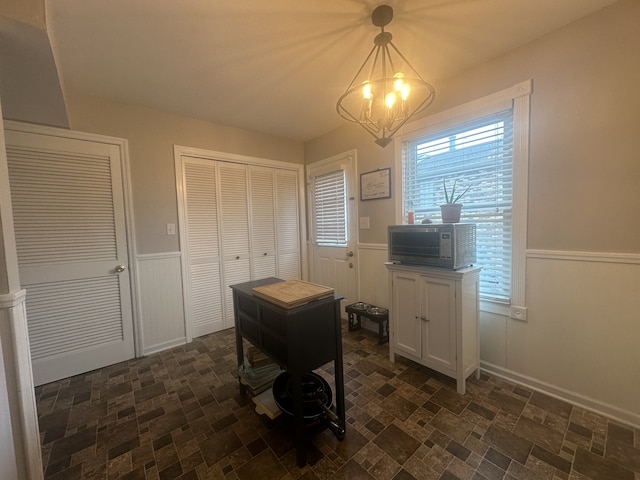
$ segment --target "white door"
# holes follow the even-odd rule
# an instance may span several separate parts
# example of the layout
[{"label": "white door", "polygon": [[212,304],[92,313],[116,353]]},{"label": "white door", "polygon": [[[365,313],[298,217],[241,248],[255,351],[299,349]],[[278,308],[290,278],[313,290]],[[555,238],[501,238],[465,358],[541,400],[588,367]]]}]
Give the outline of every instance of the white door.
[{"label": "white door", "polygon": [[57,129],[39,129],[37,134],[6,128],[7,154],[21,285],[27,290],[26,306],[35,385],[39,385],[129,359],[135,356],[123,184],[124,142],[68,132]]},{"label": "white door", "polygon": [[251,281],[251,269],[249,225],[249,212],[247,184],[248,180],[246,165],[224,162],[219,162],[220,190],[220,202],[222,242],[225,309],[224,318],[224,328],[234,327],[234,309],[231,285]]},{"label": "white door", "polygon": [[186,280],[188,297],[185,303],[190,321],[188,325],[189,337],[197,337],[224,329],[221,272],[222,264],[220,243],[218,201],[217,191],[218,187],[218,175],[217,164],[212,161],[182,156],[177,164],[178,169],[177,176],[183,181],[178,190],[184,194],[177,199],[182,203],[180,222],[182,226],[182,241],[186,262],[184,274]]},{"label": "white door", "polygon": [[274,173],[275,177],[275,194],[276,212],[275,216],[277,245],[277,277],[284,280],[299,280],[301,276],[301,236],[300,223],[304,221],[301,209],[299,195],[299,175],[295,170],[276,169]]},{"label": "white door", "polygon": [[258,166],[249,166],[249,178],[250,220],[249,225],[251,232],[251,263],[252,279],[260,279],[268,277],[276,277],[277,273],[276,242],[276,228],[274,182],[274,171],[270,168]]},{"label": "white door", "polygon": [[357,260],[355,256],[356,250],[356,207],[354,177],[355,167],[355,152],[349,152],[308,165],[307,172],[311,226],[312,268],[312,282],[334,288],[336,294],[343,296],[342,306],[357,301]]}]

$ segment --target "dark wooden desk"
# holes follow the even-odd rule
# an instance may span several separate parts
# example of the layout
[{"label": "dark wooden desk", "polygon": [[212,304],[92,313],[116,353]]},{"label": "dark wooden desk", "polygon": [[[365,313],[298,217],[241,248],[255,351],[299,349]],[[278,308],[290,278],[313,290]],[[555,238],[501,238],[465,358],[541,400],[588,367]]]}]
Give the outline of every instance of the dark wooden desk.
[{"label": "dark wooden desk", "polygon": [[[281,281],[280,279],[270,277],[265,279],[232,285],[234,305],[237,357],[238,367],[243,361],[243,338],[250,342],[287,370],[291,376],[294,405],[295,439],[297,464],[301,467],[305,464],[308,439],[304,421],[301,379],[303,374],[311,371],[331,361],[334,361],[335,403],[335,412],[341,424],[342,435],[333,431],[340,440],[344,434],[345,424],[345,408],[340,306],[341,297],[336,296],[314,301],[296,308],[286,309],[253,295],[252,288]],[[241,393],[246,393],[245,385],[240,384]]]}]

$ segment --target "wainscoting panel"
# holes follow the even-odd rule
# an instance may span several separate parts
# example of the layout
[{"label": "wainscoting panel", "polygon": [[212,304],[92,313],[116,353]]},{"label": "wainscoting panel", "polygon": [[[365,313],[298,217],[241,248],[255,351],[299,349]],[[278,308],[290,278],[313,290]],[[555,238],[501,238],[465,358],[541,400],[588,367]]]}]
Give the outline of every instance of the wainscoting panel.
[{"label": "wainscoting panel", "polygon": [[526,302],[528,309],[527,323],[483,313],[481,325],[481,356],[483,369],[633,425],[640,426],[640,350],[637,345],[640,334],[640,295],[640,271],[639,256],[600,253],[528,251],[527,258]]},{"label": "wainscoting panel", "polygon": [[34,390],[34,386],[25,303],[25,289],[0,296],[0,425],[2,429],[0,460],[3,466],[2,470],[7,476],[2,478],[25,478],[37,480],[43,478],[38,419]]},{"label": "wainscoting panel", "polygon": [[389,308],[389,290],[388,275],[385,263],[388,257],[386,245],[368,244],[358,244],[358,300],[367,303],[386,308]]},{"label": "wainscoting panel", "polygon": [[142,340],[142,353],[146,355],[179,345],[186,342],[186,337],[180,252],[173,253],[137,255],[138,287],[138,305],[140,332]]}]

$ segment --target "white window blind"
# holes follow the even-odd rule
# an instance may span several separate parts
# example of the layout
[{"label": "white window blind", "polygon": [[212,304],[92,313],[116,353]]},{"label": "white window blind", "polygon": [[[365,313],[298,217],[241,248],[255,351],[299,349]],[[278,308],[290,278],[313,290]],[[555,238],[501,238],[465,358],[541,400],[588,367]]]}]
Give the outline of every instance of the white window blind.
[{"label": "white window blind", "polygon": [[317,245],[347,246],[346,211],[346,178],[344,170],[338,170],[314,177],[314,222],[315,228],[314,237]]},{"label": "white window blind", "polygon": [[477,248],[477,265],[482,267],[480,285],[480,295],[485,299],[509,302],[511,298],[511,281],[513,165],[513,113],[511,109],[459,124],[449,128],[417,137],[403,143],[403,211],[405,219],[409,210],[414,210],[417,224],[427,217],[434,222],[441,222],[440,204],[445,203],[444,180],[450,195],[455,182],[456,195],[471,186],[458,203],[463,203],[461,222],[476,224]]}]

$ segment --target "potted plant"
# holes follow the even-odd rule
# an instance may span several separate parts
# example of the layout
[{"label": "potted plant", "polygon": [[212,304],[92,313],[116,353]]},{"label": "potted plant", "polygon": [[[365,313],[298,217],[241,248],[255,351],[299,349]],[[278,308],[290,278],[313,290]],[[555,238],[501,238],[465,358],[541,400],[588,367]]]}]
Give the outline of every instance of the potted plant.
[{"label": "potted plant", "polygon": [[459,223],[461,211],[463,205],[458,202],[465,193],[469,190],[470,186],[469,186],[461,193],[456,196],[456,186],[457,180],[455,180],[450,194],[447,189],[446,180],[443,178],[443,183],[445,198],[445,204],[440,205],[442,216],[442,223]]}]

